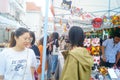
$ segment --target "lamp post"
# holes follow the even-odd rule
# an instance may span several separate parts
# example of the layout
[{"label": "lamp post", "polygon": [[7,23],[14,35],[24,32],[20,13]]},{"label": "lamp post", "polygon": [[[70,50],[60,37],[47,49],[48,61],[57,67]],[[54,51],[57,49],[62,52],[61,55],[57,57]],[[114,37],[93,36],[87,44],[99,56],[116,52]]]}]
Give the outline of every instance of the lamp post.
[{"label": "lamp post", "polygon": [[44,78],[45,68],[46,54],[46,49],[47,37],[47,33],[48,19],[48,9],[49,3],[48,5],[49,1],[50,0],[46,0],[46,3],[45,8],[46,6],[45,11],[45,19],[44,32],[44,38],[43,49],[43,53],[42,66],[42,73],[41,80],[46,80]]}]

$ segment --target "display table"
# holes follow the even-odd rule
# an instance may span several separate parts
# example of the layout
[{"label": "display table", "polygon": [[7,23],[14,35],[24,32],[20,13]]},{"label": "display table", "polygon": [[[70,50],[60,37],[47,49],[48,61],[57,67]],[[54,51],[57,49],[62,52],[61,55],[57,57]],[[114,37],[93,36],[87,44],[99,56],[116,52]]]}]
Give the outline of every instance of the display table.
[{"label": "display table", "polygon": [[111,80],[110,76],[108,75],[104,76],[99,73],[100,72],[92,71],[91,76],[91,80]]},{"label": "display table", "polygon": [[116,69],[110,68],[108,70],[108,74],[104,76],[100,73],[97,71],[92,71],[91,76],[91,80],[120,80],[120,69]]},{"label": "display table", "polygon": [[[109,76],[109,72],[106,76],[102,76],[100,72],[99,74],[99,71],[94,71],[96,70],[92,71],[91,75],[91,79],[89,80],[120,80],[120,69],[113,69],[117,77],[117,79],[112,79],[110,75]],[[61,50],[58,55],[58,63],[56,71],[56,80],[58,80],[61,75],[62,70],[64,65],[64,58],[61,52]]]}]

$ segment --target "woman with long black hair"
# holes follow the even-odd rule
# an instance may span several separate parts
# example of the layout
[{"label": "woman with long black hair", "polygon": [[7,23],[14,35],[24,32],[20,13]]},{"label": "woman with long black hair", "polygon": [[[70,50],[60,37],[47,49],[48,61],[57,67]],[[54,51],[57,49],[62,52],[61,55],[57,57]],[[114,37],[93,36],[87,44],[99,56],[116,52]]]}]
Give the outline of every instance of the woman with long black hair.
[{"label": "woman with long black hair", "polygon": [[59,48],[59,34],[57,32],[53,32],[52,35],[52,41],[53,41],[51,55],[51,75],[54,76],[58,62],[58,58]]},{"label": "woman with long black hair", "polygon": [[88,80],[90,79],[92,64],[93,66],[93,59],[89,52],[88,52],[86,48],[83,47],[83,43],[85,36],[83,31],[82,28],[81,28],[78,26],[73,26],[69,31],[69,38],[71,46],[71,50],[68,51],[67,55],[63,69],[60,79],[61,80]]}]

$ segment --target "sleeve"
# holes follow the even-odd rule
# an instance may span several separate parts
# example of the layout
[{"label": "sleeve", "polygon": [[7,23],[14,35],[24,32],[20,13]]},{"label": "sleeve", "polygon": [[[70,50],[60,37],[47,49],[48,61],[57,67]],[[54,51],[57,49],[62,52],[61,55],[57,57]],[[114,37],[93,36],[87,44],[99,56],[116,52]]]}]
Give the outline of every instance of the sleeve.
[{"label": "sleeve", "polygon": [[5,63],[6,65],[5,60],[6,62],[5,58],[6,60],[5,55],[5,51],[2,51],[0,54],[0,75],[4,75],[5,71],[5,68],[6,66]]},{"label": "sleeve", "polygon": [[43,46],[41,44],[38,48],[40,53],[40,62],[42,65],[42,58],[43,54],[42,56],[43,52]]},{"label": "sleeve", "polygon": [[120,53],[120,42],[119,45],[118,53]]},{"label": "sleeve", "polygon": [[40,57],[40,53],[38,47],[35,45],[33,45],[32,48],[35,53],[36,56],[39,57]]},{"label": "sleeve", "polygon": [[77,63],[76,59],[75,59],[70,55],[69,54],[65,62],[63,70],[61,75],[60,80],[78,80],[78,76],[76,75],[78,75],[77,71],[78,73],[77,68]]},{"label": "sleeve", "polygon": [[35,54],[33,50],[31,50],[31,66],[36,68],[37,66],[37,60]]},{"label": "sleeve", "polygon": [[108,42],[108,39],[106,40],[102,43],[102,46],[107,46]]},{"label": "sleeve", "polygon": [[40,52],[37,46],[36,47],[36,52],[39,57],[40,57]]}]

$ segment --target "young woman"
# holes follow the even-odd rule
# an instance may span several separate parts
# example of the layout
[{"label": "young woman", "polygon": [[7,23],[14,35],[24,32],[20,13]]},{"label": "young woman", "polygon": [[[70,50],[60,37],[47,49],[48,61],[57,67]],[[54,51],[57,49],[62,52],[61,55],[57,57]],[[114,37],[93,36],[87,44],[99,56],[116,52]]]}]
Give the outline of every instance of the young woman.
[{"label": "young woman", "polygon": [[[27,46],[33,50],[36,56],[37,62],[37,69],[40,64],[40,52],[37,45],[35,45],[35,39],[36,41],[35,36],[35,35],[33,31],[30,31],[30,39],[31,41],[29,45]],[[36,70],[34,74],[35,76],[35,80],[38,80],[38,74]]]},{"label": "young woman", "polygon": [[11,48],[4,49],[0,54],[0,80],[34,80],[34,73],[36,65],[36,59],[35,54],[32,49],[26,48],[26,47],[30,41],[30,36],[29,31],[25,28],[19,28],[14,32],[14,36],[11,38],[10,47]]},{"label": "young woman", "polygon": [[72,48],[68,53],[67,57],[65,61],[64,67],[61,75],[60,80],[89,80],[90,78],[91,72],[91,68],[93,64],[93,59],[91,55],[89,53],[86,48],[83,47],[84,36],[85,38],[83,30],[79,27],[78,26],[74,26],[70,29],[69,34],[69,38]]},{"label": "young woman", "polygon": [[51,59],[52,57],[51,64],[51,74],[54,75],[57,67],[58,62],[58,58],[59,48],[59,40],[58,42],[59,38],[59,34],[57,32],[53,32],[52,35],[53,42],[52,47],[52,49],[51,56],[52,54]]},{"label": "young woman", "polygon": [[31,42],[29,48],[30,46],[31,50],[32,48],[35,53],[37,59],[40,59],[40,53],[38,48],[36,44],[35,46],[35,41],[36,41],[34,32],[30,31],[30,36]]},{"label": "young woman", "polygon": [[[38,76],[38,80],[40,80],[42,71],[42,65],[43,53],[43,43],[44,37],[42,37],[39,42],[38,48],[40,53],[40,63],[42,63],[38,66],[37,71],[39,78]],[[47,70],[47,62],[46,60],[45,66],[45,70]],[[47,54],[47,50],[46,48],[46,52]]]}]

